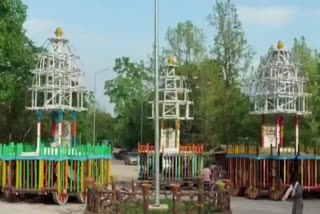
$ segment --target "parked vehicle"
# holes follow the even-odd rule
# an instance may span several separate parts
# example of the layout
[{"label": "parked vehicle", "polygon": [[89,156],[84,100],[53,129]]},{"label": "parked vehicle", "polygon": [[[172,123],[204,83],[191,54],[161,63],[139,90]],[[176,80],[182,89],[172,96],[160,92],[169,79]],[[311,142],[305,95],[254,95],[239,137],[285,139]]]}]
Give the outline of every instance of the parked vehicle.
[{"label": "parked vehicle", "polygon": [[125,157],[124,162],[125,160],[125,165],[137,165],[138,161],[138,153],[136,152],[129,152]]},{"label": "parked vehicle", "polygon": [[125,160],[125,159],[128,154],[128,150],[126,149],[121,149],[118,154],[119,158],[123,160]]}]

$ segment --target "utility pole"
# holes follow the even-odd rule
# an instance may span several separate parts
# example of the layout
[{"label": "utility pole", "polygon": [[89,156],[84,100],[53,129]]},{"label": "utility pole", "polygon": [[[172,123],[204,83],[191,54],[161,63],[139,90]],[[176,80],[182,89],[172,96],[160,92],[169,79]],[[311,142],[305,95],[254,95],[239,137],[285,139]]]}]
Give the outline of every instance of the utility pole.
[{"label": "utility pole", "polygon": [[140,128],[140,143],[143,144],[143,101],[141,101],[141,107],[140,112],[141,110],[140,125],[141,125]]},{"label": "utility pole", "polygon": [[[140,144],[143,144],[143,110],[144,96],[143,92],[142,92],[143,90],[140,92]],[[145,89],[144,88],[143,75],[141,75],[141,76],[140,80],[141,78],[142,89]]]},{"label": "utility pole", "polygon": [[154,56],[155,62],[154,67],[155,76],[154,74],[155,80],[155,95],[154,106],[154,110],[155,134],[155,206],[160,206],[160,167],[159,152],[160,154],[159,135],[159,69],[158,60],[159,56],[158,25],[158,0],[155,0],[154,13]]}]

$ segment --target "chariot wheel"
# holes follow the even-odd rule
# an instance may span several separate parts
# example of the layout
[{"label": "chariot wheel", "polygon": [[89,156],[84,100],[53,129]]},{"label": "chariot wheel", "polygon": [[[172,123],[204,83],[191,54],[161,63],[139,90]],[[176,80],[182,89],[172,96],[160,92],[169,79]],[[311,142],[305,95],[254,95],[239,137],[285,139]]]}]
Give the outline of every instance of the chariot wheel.
[{"label": "chariot wheel", "polygon": [[52,194],[54,203],[58,205],[65,205],[68,201],[69,197],[68,193],[63,193],[53,192]]},{"label": "chariot wheel", "polygon": [[272,187],[269,191],[269,195],[270,199],[275,200],[273,201],[277,201],[281,200],[282,196],[284,195],[284,191],[283,188],[277,189],[272,189]]},{"label": "chariot wheel", "polygon": [[257,199],[260,195],[260,190],[257,188],[248,188],[247,191],[247,197],[250,199]]},{"label": "chariot wheel", "polygon": [[4,197],[7,201],[13,202],[17,200],[17,199],[16,195],[12,193],[9,189],[5,189],[3,193]]},{"label": "chariot wheel", "polygon": [[85,193],[77,193],[76,197],[78,202],[84,204],[87,202],[87,194]]},{"label": "chariot wheel", "polygon": [[54,186],[56,190],[57,191],[52,192],[52,195],[54,203],[58,205],[64,205],[68,202],[69,196],[68,191],[64,189],[63,188],[62,192],[58,193],[57,183],[55,182]]},{"label": "chariot wheel", "polygon": [[242,196],[243,194],[243,188],[237,186],[233,186],[232,190],[231,194],[232,192],[232,196]]}]

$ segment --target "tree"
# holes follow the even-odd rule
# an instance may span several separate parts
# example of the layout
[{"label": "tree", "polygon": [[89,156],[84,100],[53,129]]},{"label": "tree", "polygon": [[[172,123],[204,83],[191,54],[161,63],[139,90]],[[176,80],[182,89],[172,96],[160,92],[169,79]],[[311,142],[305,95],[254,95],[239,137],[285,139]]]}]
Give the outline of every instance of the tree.
[{"label": "tree", "polygon": [[27,84],[30,79],[30,70],[33,65],[33,56],[38,50],[26,36],[23,27],[26,17],[26,6],[19,0],[4,0],[0,2],[0,97],[1,119],[1,141],[4,142],[14,140],[18,141],[25,140],[32,128],[31,123],[36,121],[35,117],[33,121],[30,117],[31,112],[26,112],[24,108],[25,106],[25,93]]},{"label": "tree", "polygon": [[119,116],[123,116],[126,112],[126,108],[132,105],[134,98],[138,98],[143,99],[145,95],[143,89],[144,91],[143,79],[147,78],[147,76],[144,64],[141,61],[139,64],[131,62],[129,57],[123,57],[121,58],[116,58],[115,63],[114,70],[117,75],[116,79],[106,81],[105,86],[105,95],[109,96],[111,102],[115,104],[115,112]]},{"label": "tree", "polygon": [[[293,47],[292,52],[295,58],[298,62],[302,64],[302,70],[304,73],[304,75],[308,77],[310,81],[310,86],[308,87],[309,91],[312,95],[312,105],[311,107],[312,115],[306,117],[306,120],[302,120],[301,126],[305,128],[301,135],[306,139],[302,142],[310,143],[310,134],[313,142],[319,144],[320,144],[319,132],[320,130],[320,116],[319,118],[320,110],[320,89],[319,85],[320,81],[320,75],[319,73],[320,69],[318,65],[318,58],[317,54],[313,52],[311,48],[309,48],[304,37],[302,35],[299,39],[295,38]],[[309,134],[306,128],[310,130],[311,133]],[[305,125],[306,122],[306,127]]]},{"label": "tree", "polygon": [[[115,110],[117,121],[115,129],[117,133],[118,138],[117,140],[130,147],[134,147],[140,139],[141,106],[144,106],[147,101],[149,96],[148,85],[147,83],[150,77],[147,69],[143,62],[137,63],[131,62],[129,57],[122,57],[115,60],[114,70],[117,75],[118,76],[114,79],[106,81],[105,86],[105,95],[109,96],[111,102],[115,104]],[[152,128],[151,121],[147,121],[147,115],[143,113],[143,121],[145,125],[146,133],[148,133],[148,129]]]},{"label": "tree", "polygon": [[[257,118],[251,116],[249,113],[251,105],[248,97],[242,93],[239,87],[232,87],[232,89],[227,90],[221,69],[221,67],[215,61],[207,59],[198,65],[198,69],[200,76],[197,83],[198,87],[197,86],[194,92],[194,97],[196,97],[197,103],[195,114],[195,120],[201,121],[197,125],[198,131],[203,133],[204,141],[208,148],[212,148],[216,145],[227,142],[226,141],[225,135],[228,135],[228,142],[238,142],[241,138],[245,138],[251,141],[255,141],[260,133],[254,128],[258,126],[258,122]],[[228,107],[227,110],[224,101],[226,92],[229,99]],[[227,122],[229,123],[229,131],[225,133],[226,129],[225,127]],[[227,112],[228,117],[224,116]]]},{"label": "tree", "polygon": [[248,70],[253,53],[245,38],[244,33],[242,29],[242,25],[238,17],[237,10],[234,4],[232,4],[230,0],[217,0],[212,13],[208,17],[209,23],[215,28],[216,34],[214,38],[214,47],[212,50],[215,59],[219,65],[223,68],[223,72],[226,86],[229,87],[230,84],[235,84],[240,74],[244,75]]},{"label": "tree", "polygon": [[234,140],[230,134],[232,131],[232,122],[234,118],[230,116],[234,113],[237,112],[239,103],[235,102],[235,98],[241,98],[242,94],[239,92],[239,79],[240,75],[244,76],[248,70],[253,53],[244,36],[241,23],[239,19],[235,5],[229,0],[217,0],[212,13],[208,17],[209,23],[215,28],[216,34],[214,38],[214,48],[211,50],[215,61],[221,68],[220,72],[222,71],[224,81],[224,85],[220,102],[223,107],[223,113],[222,113],[224,120],[222,125],[223,129],[223,143],[229,143]]},{"label": "tree", "polygon": [[203,31],[197,27],[193,25],[191,21],[186,21],[182,23],[180,21],[175,28],[168,28],[166,35],[166,39],[168,43],[168,47],[164,49],[164,54],[167,56],[175,56],[177,59],[177,63],[181,65],[182,64],[186,64],[199,62],[204,55],[206,50],[205,49],[205,37]]}]

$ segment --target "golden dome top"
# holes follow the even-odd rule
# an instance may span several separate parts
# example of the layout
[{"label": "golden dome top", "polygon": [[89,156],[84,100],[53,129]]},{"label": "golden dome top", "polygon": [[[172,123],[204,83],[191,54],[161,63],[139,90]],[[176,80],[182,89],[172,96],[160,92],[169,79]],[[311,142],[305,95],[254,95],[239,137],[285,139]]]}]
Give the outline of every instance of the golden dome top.
[{"label": "golden dome top", "polygon": [[63,34],[63,32],[61,28],[59,27],[58,27],[55,32],[56,37],[57,39],[61,39]]},{"label": "golden dome top", "polygon": [[284,48],[284,44],[280,39],[277,44],[277,48],[278,50],[282,50]]},{"label": "golden dome top", "polygon": [[175,58],[171,56],[169,57],[168,57],[167,61],[169,65],[174,65],[175,63]]}]

